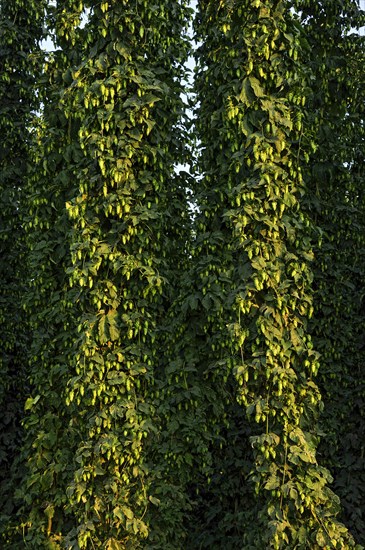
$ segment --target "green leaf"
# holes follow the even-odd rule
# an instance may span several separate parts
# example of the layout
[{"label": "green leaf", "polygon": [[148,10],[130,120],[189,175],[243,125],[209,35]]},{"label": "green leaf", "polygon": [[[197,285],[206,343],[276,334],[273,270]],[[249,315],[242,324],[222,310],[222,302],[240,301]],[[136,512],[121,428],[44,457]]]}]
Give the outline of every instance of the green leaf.
[{"label": "green leaf", "polygon": [[320,548],[323,548],[327,546],[328,540],[323,531],[324,530],[319,530],[316,535],[316,541]]},{"label": "green leaf", "polygon": [[99,340],[101,344],[105,344],[108,340],[109,339],[109,335],[107,332],[107,330],[106,315],[102,314],[100,318],[98,324],[98,328]]},{"label": "green leaf", "polygon": [[259,80],[256,78],[252,76],[249,76],[249,82],[254,93],[256,97],[262,97],[265,95],[262,87]]},{"label": "green leaf", "polygon": [[270,490],[272,490],[278,488],[280,485],[280,479],[276,476],[270,476],[265,485],[265,489]]},{"label": "green leaf", "polygon": [[[245,78],[242,83],[241,93],[237,96],[238,101],[242,103],[247,106],[249,106],[252,102],[254,100],[254,96],[252,92],[252,86],[251,86],[249,78]],[[245,117],[247,132],[247,136],[250,132],[250,127],[247,122],[246,117]]]},{"label": "green leaf", "polygon": [[106,549],[109,550],[123,550],[123,547],[119,541],[114,538],[109,538],[106,544]]},{"label": "green leaf", "polygon": [[129,508],[125,506],[124,506],[121,508],[124,515],[130,520],[132,520],[134,518],[134,514],[132,510]]},{"label": "green leaf", "polygon": [[298,350],[302,348],[302,342],[297,332],[294,328],[291,328],[290,334],[291,340],[292,343],[295,348],[296,349]]},{"label": "green leaf", "polygon": [[54,517],[55,509],[53,505],[51,504],[50,504],[45,508],[44,512],[48,519],[52,519]]},{"label": "green leaf", "polygon": [[25,412],[27,410],[30,410],[33,406],[34,405],[39,401],[40,397],[40,395],[38,395],[34,398],[30,397],[26,400],[24,408]]},{"label": "green leaf", "polygon": [[119,330],[117,326],[117,317],[118,315],[116,310],[110,310],[107,315],[108,327],[110,339],[112,341],[118,340],[120,336],[120,334]]}]

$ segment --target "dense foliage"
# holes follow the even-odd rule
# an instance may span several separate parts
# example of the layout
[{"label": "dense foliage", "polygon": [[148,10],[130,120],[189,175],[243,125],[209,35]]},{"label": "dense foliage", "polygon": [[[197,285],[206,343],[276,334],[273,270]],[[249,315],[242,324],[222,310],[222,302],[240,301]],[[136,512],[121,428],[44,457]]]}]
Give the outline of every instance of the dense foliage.
[{"label": "dense foliage", "polygon": [[[362,503],[365,497],[364,456],[363,446],[364,434],[364,383],[361,370],[364,362],[364,286],[364,192],[363,188],[364,138],[363,66],[364,62],[363,38],[352,30],[363,21],[352,2],[322,2],[321,9],[308,9],[303,1],[298,3],[308,42],[308,61],[315,76],[312,86],[312,97],[309,101],[305,125],[313,128],[312,135],[317,147],[310,156],[305,178],[310,191],[306,201],[306,208],[322,232],[314,243],[315,259],[313,263],[315,296],[314,311],[310,327],[314,345],[321,355],[320,368],[317,379],[325,404],[320,426],[323,437],[319,450],[322,462],[328,466],[334,478],[333,489],[340,498],[342,509],[341,516],[356,538],[364,544],[364,515]],[[317,30],[325,20],[327,32],[325,36]]]},{"label": "dense foliage", "polygon": [[[253,449],[253,463],[248,471],[259,496],[255,524],[251,514],[244,511],[241,526],[248,522],[232,546],[248,547],[295,547],[307,544],[312,548],[329,544],[340,549],[354,545],[344,528],[333,519],[339,510],[338,497],[328,488],[332,478],[315,454],[318,443],[318,413],[323,407],[316,379],[321,357],[313,342],[317,320],[311,324],[315,300],[321,305],[323,298],[314,292],[320,278],[315,279],[312,265],[316,234],[325,230],[306,208],[312,192],[305,176],[318,140],[311,125],[310,102],[318,99],[314,78],[316,68],[306,64],[311,45],[287,3],[238,2],[217,9],[214,3],[204,2],[198,17],[197,33],[202,43],[198,56],[199,66],[195,89],[201,100],[197,113],[197,130],[202,146],[200,164],[203,177],[197,196],[200,213],[197,217],[197,266],[202,277],[201,292],[209,302],[207,350],[210,344],[214,353],[205,358],[214,378],[232,373],[238,384],[235,395],[246,411],[248,419],[258,424],[250,434],[242,428],[242,416],[229,415],[235,422],[231,437],[239,434]],[[223,545],[228,535],[212,522],[207,527],[209,536],[201,534],[205,544]],[[235,506],[242,513],[248,498],[242,496],[242,489],[236,484]],[[232,486],[226,485],[226,507],[233,504]],[[237,473],[244,473],[248,458],[243,455]],[[212,518],[212,507],[204,509],[205,517]],[[311,25],[303,12],[303,28]],[[211,528],[219,532],[209,541]],[[224,490],[217,489],[218,503]],[[228,454],[226,448],[222,459],[224,465]],[[217,517],[225,511],[217,506]]]},{"label": "dense foliage", "polygon": [[1,345],[0,358],[0,445],[1,523],[10,521],[14,514],[14,487],[19,479],[22,465],[19,459],[21,440],[21,420],[24,415],[24,401],[29,390],[26,365],[27,349],[31,336],[28,319],[21,306],[25,288],[24,262],[27,255],[24,226],[21,221],[21,210],[24,205],[32,137],[32,120],[35,112],[39,107],[36,84],[40,71],[42,58],[39,42],[42,36],[44,2],[37,0],[33,2],[0,2],[0,130],[1,136],[0,159],[0,338]]},{"label": "dense foliage", "polygon": [[[364,40],[356,31],[365,20],[356,0],[198,0],[193,26],[197,46],[194,86],[189,88],[186,62],[192,50],[189,28],[193,13],[188,0],[56,0],[0,0],[0,106],[1,150],[0,313],[1,333],[0,380],[1,548],[32,548],[169,550],[203,548],[253,549],[362,548],[365,538],[364,398],[365,266],[364,123]],[[41,40],[53,40],[54,51],[42,52]]]}]

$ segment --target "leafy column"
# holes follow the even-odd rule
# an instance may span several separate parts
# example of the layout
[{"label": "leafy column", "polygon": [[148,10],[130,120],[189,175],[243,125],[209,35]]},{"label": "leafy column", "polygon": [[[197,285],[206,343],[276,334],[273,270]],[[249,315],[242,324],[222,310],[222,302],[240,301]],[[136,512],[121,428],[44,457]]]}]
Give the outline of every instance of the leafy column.
[{"label": "leafy column", "polygon": [[79,123],[78,141],[84,154],[73,174],[78,189],[66,204],[71,230],[71,265],[68,271],[70,288],[76,289],[80,308],[78,335],[74,342],[74,359],[70,365],[67,404],[76,404],[74,423],[78,425],[79,440],[75,453],[75,471],[67,493],[77,525],[66,537],[66,543],[80,547],[139,548],[149,535],[149,509],[159,505],[159,500],[149,489],[159,472],[149,452],[159,424],[155,418],[153,389],[160,359],[159,327],[174,293],[179,271],[184,264],[185,246],[187,235],[187,203],[182,179],[174,174],[174,164],[182,160],[184,128],[182,122],[181,78],[188,45],[183,36],[188,13],[185,4],[165,1],[155,5],[142,1],[137,3],[121,2],[90,2],[88,19],[84,31],[86,48],[81,64],[70,67],[68,85],[61,100],[67,119]]},{"label": "leafy column", "polygon": [[[325,405],[321,425],[324,435],[320,449],[321,461],[326,464],[334,476],[333,486],[344,508],[343,519],[356,537],[363,545],[365,533],[360,504],[364,499],[363,459],[364,407],[364,378],[362,366],[364,362],[364,304],[362,291],[364,284],[364,196],[363,187],[364,133],[363,129],[364,109],[363,83],[364,39],[354,30],[363,24],[363,15],[354,1],[342,2],[298,3],[311,54],[308,61],[315,75],[309,100],[306,125],[312,126],[316,150],[311,153],[305,177],[310,191],[306,208],[322,230],[315,249],[315,260],[313,265],[315,294],[314,311],[310,329],[316,347],[321,354],[321,367],[318,378]],[[321,32],[325,21],[326,33]]]},{"label": "leafy column", "polygon": [[[58,548],[64,532],[69,531],[74,524],[72,514],[67,504],[66,488],[71,479],[77,426],[72,423],[72,413],[65,403],[65,390],[69,377],[69,368],[79,312],[77,291],[69,289],[66,270],[69,265],[69,225],[65,204],[74,193],[73,169],[83,155],[76,139],[78,126],[67,119],[60,104],[60,96],[67,83],[67,64],[66,45],[56,36],[56,47],[62,45],[54,52],[45,54],[43,70],[36,82],[37,91],[43,104],[33,122],[30,156],[31,164],[27,184],[24,190],[22,220],[26,233],[26,291],[23,298],[23,306],[27,314],[31,336],[28,357],[27,399],[25,405],[25,432],[22,451],[22,458],[25,473],[17,492],[20,508],[18,527],[19,536],[13,543]],[[81,48],[74,44],[79,28],[82,6],[78,3],[77,7],[71,8],[65,23],[74,60],[79,58]],[[55,19],[59,23],[54,5],[47,5],[47,31],[54,38]]]},{"label": "leafy column", "polygon": [[[198,36],[204,43],[201,49],[197,88],[200,103],[197,125],[203,148],[200,162],[204,176],[198,202],[202,213],[198,218],[197,250],[200,263],[208,263],[202,277],[202,293],[211,299],[224,288],[226,308],[214,309],[206,328],[210,341],[217,340],[224,351],[222,360],[209,365],[211,370],[229,369],[238,381],[237,399],[243,406],[255,432],[249,439],[255,453],[252,475],[258,499],[257,522],[248,523],[242,537],[243,546],[283,548],[310,545],[314,548],[330,545],[340,548],[354,546],[346,529],[336,519],[339,499],[327,488],[332,476],[317,463],[316,452],[318,440],[317,415],[323,404],[315,380],[319,366],[319,353],[314,349],[307,322],[313,314],[312,226],[302,204],[307,191],[302,172],[313,146],[302,123],[311,75],[305,68],[306,42],[301,28],[286,2],[265,2],[257,0],[218,3],[201,2],[197,23]],[[228,258],[224,269],[230,280],[220,289],[215,255]]]},{"label": "leafy column", "polygon": [[0,208],[1,212],[0,231],[0,327],[1,337],[0,368],[0,405],[1,409],[0,432],[0,465],[1,469],[0,484],[1,499],[4,504],[0,521],[0,532],[6,531],[14,517],[15,512],[13,494],[19,475],[19,449],[21,437],[20,421],[24,402],[26,379],[26,351],[29,344],[29,329],[26,317],[21,307],[26,275],[24,267],[25,248],[24,243],[24,227],[21,221],[24,190],[28,175],[30,141],[32,136],[31,125],[34,111],[40,107],[35,88],[35,81],[41,62],[39,43],[42,37],[42,29],[44,10],[44,2],[21,0],[9,1],[3,0],[0,4],[0,122],[1,139],[0,160]]}]

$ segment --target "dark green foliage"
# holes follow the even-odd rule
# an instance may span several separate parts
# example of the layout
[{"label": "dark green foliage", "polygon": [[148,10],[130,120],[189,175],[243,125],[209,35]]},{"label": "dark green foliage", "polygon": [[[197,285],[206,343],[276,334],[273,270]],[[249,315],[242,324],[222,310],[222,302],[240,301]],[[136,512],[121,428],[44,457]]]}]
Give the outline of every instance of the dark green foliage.
[{"label": "dark green foliage", "polygon": [[[332,480],[330,474],[318,462],[316,451],[318,444],[318,413],[324,408],[316,381],[321,356],[313,344],[310,321],[314,311],[313,251],[317,220],[305,211],[312,192],[306,181],[307,164],[315,144],[312,125],[307,124],[305,103],[310,97],[314,70],[304,62],[309,48],[305,31],[286,2],[242,2],[231,3],[201,3],[197,21],[198,38],[203,42],[198,55],[200,63],[196,86],[200,106],[198,110],[197,129],[202,145],[200,166],[204,176],[197,199],[201,214],[197,216],[196,265],[202,276],[201,293],[210,305],[204,326],[207,354],[201,361],[220,382],[212,385],[219,389],[230,371],[236,377],[239,389],[235,391],[238,401],[246,407],[247,417],[258,423],[245,445],[253,447],[251,473],[259,499],[259,512],[252,507],[256,524],[248,512],[243,514],[241,541],[244,548],[320,547],[329,544],[336,548],[353,547],[354,543],[344,527],[335,518],[339,511],[339,499],[328,487]],[[205,537],[214,542],[214,529],[222,536],[225,528],[212,522]],[[218,341],[221,349],[211,346],[217,357],[207,351],[214,340]],[[207,497],[205,518],[209,518],[212,508]],[[229,540],[231,533],[227,528],[224,537]],[[236,418],[231,413],[228,418],[231,423]],[[246,472],[242,461],[241,472]]]},{"label": "dark green foliage", "polygon": [[26,404],[25,436],[22,453],[28,469],[17,495],[21,504],[23,540],[33,547],[69,547],[138,548],[149,531],[148,508],[158,507],[159,499],[153,495],[161,484],[151,450],[158,429],[153,388],[158,377],[159,328],[175,292],[177,275],[186,263],[185,253],[189,232],[188,208],[184,179],[174,174],[174,163],[184,161],[184,128],[181,78],[184,74],[183,62],[190,46],[180,35],[187,23],[190,10],[167,2],[152,11],[144,1],[134,8],[124,4],[89,3],[86,24],[81,26],[82,3],[61,2],[49,12],[56,46],[62,47],[49,55],[39,84],[44,86],[45,107],[35,131],[32,153],[34,168],[28,179],[24,221],[27,231],[28,286],[23,299],[33,336],[29,356],[29,381],[33,390]]},{"label": "dark green foliage", "polygon": [[[192,12],[188,1],[0,0],[0,127],[3,141],[0,151],[1,230],[0,293],[1,354],[0,359],[0,494],[3,505],[0,515],[1,548],[194,550],[208,548],[249,549],[361,548],[365,535],[362,505],[364,501],[364,224],[363,39],[351,30],[364,22],[355,0],[200,0],[194,22],[197,66],[192,101],[184,104],[187,58],[191,50],[187,31]],[[46,35],[53,40],[56,51],[40,54],[39,42]],[[175,167],[189,162],[194,176]],[[193,121],[189,123],[186,109],[193,106]]]},{"label": "dark green foliage", "polygon": [[0,131],[1,137],[0,158],[0,318],[0,496],[2,503],[0,515],[0,529],[1,537],[15,513],[14,492],[14,485],[18,482],[20,474],[18,457],[22,431],[20,426],[25,398],[27,392],[26,367],[27,347],[29,343],[29,332],[27,320],[22,307],[22,297],[25,282],[24,261],[26,250],[24,242],[24,227],[21,222],[20,215],[27,177],[30,143],[32,137],[31,126],[34,111],[40,106],[35,89],[35,81],[41,62],[39,42],[42,36],[42,28],[44,7],[43,2],[0,1]]},{"label": "dark green foliage", "polygon": [[[316,145],[311,155],[305,178],[311,192],[307,200],[307,210],[321,230],[315,250],[315,260],[313,265],[315,294],[314,313],[310,328],[315,346],[321,354],[321,366],[318,379],[325,406],[321,421],[321,430],[324,434],[319,451],[322,463],[329,467],[334,478],[333,487],[341,500],[343,520],[360,543],[365,544],[363,507],[365,486],[363,445],[365,425],[364,412],[364,306],[364,241],[365,235],[364,218],[364,97],[363,93],[364,39],[353,31],[363,20],[355,2],[333,2],[324,3],[321,9],[312,12],[304,8],[302,17],[308,42],[308,63],[316,77],[312,85],[312,96],[308,102],[307,123]],[[327,32],[325,36],[317,30],[325,19]]]},{"label": "dark green foliage", "polygon": [[[174,162],[182,156],[181,139],[172,138],[182,116],[181,88],[177,81],[182,75],[181,63],[186,55],[186,44],[179,34],[186,23],[185,9],[169,3],[161,3],[155,11],[142,1],[138,8],[94,3],[85,30],[88,41],[88,51],[81,65],[72,69],[70,86],[65,90],[63,101],[68,117],[80,120],[78,138],[84,156],[74,175],[78,188],[74,196],[66,205],[71,225],[71,266],[68,270],[71,287],[77,288],[81,310],[78,331],[81,335],[75,342],[66,402],[76,402],[78,413],[83,417],[76,453],[77,468],[67,492],[79,528],[66,537],[67,543],[88,547],[88,540],[101,547],[114,544],[124,548],[139,548],[148,534],[148,509],[159,504],[152,485],[157,469],[148,451],[157,433],[153,388],[156,381],[160,349],[158,329],[173,294],[174,278],[185,262],[182,255],[186,240],[187,204],[181,179],[173,174]],[[176,65],[170,66],[170,55],[176,60]],[[180,220],[175,229],[172,220]]]}]

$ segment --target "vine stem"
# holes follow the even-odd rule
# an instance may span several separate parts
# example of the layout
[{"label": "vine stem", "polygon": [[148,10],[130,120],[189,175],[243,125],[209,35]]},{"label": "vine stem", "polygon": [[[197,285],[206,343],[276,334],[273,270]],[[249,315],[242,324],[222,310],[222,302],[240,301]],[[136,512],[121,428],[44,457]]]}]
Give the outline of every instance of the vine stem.
[{"label": "vine stem", "polygon": [[280,496],[280,508],[282,511],[283,501],[283,489],[285,481],[286,472],[287,466],[287,458],[288,448],[287,433],[285,433],[285,438],[286,436],[285,443],[285,453],[284,458],[283,475],[281,487]]}]

